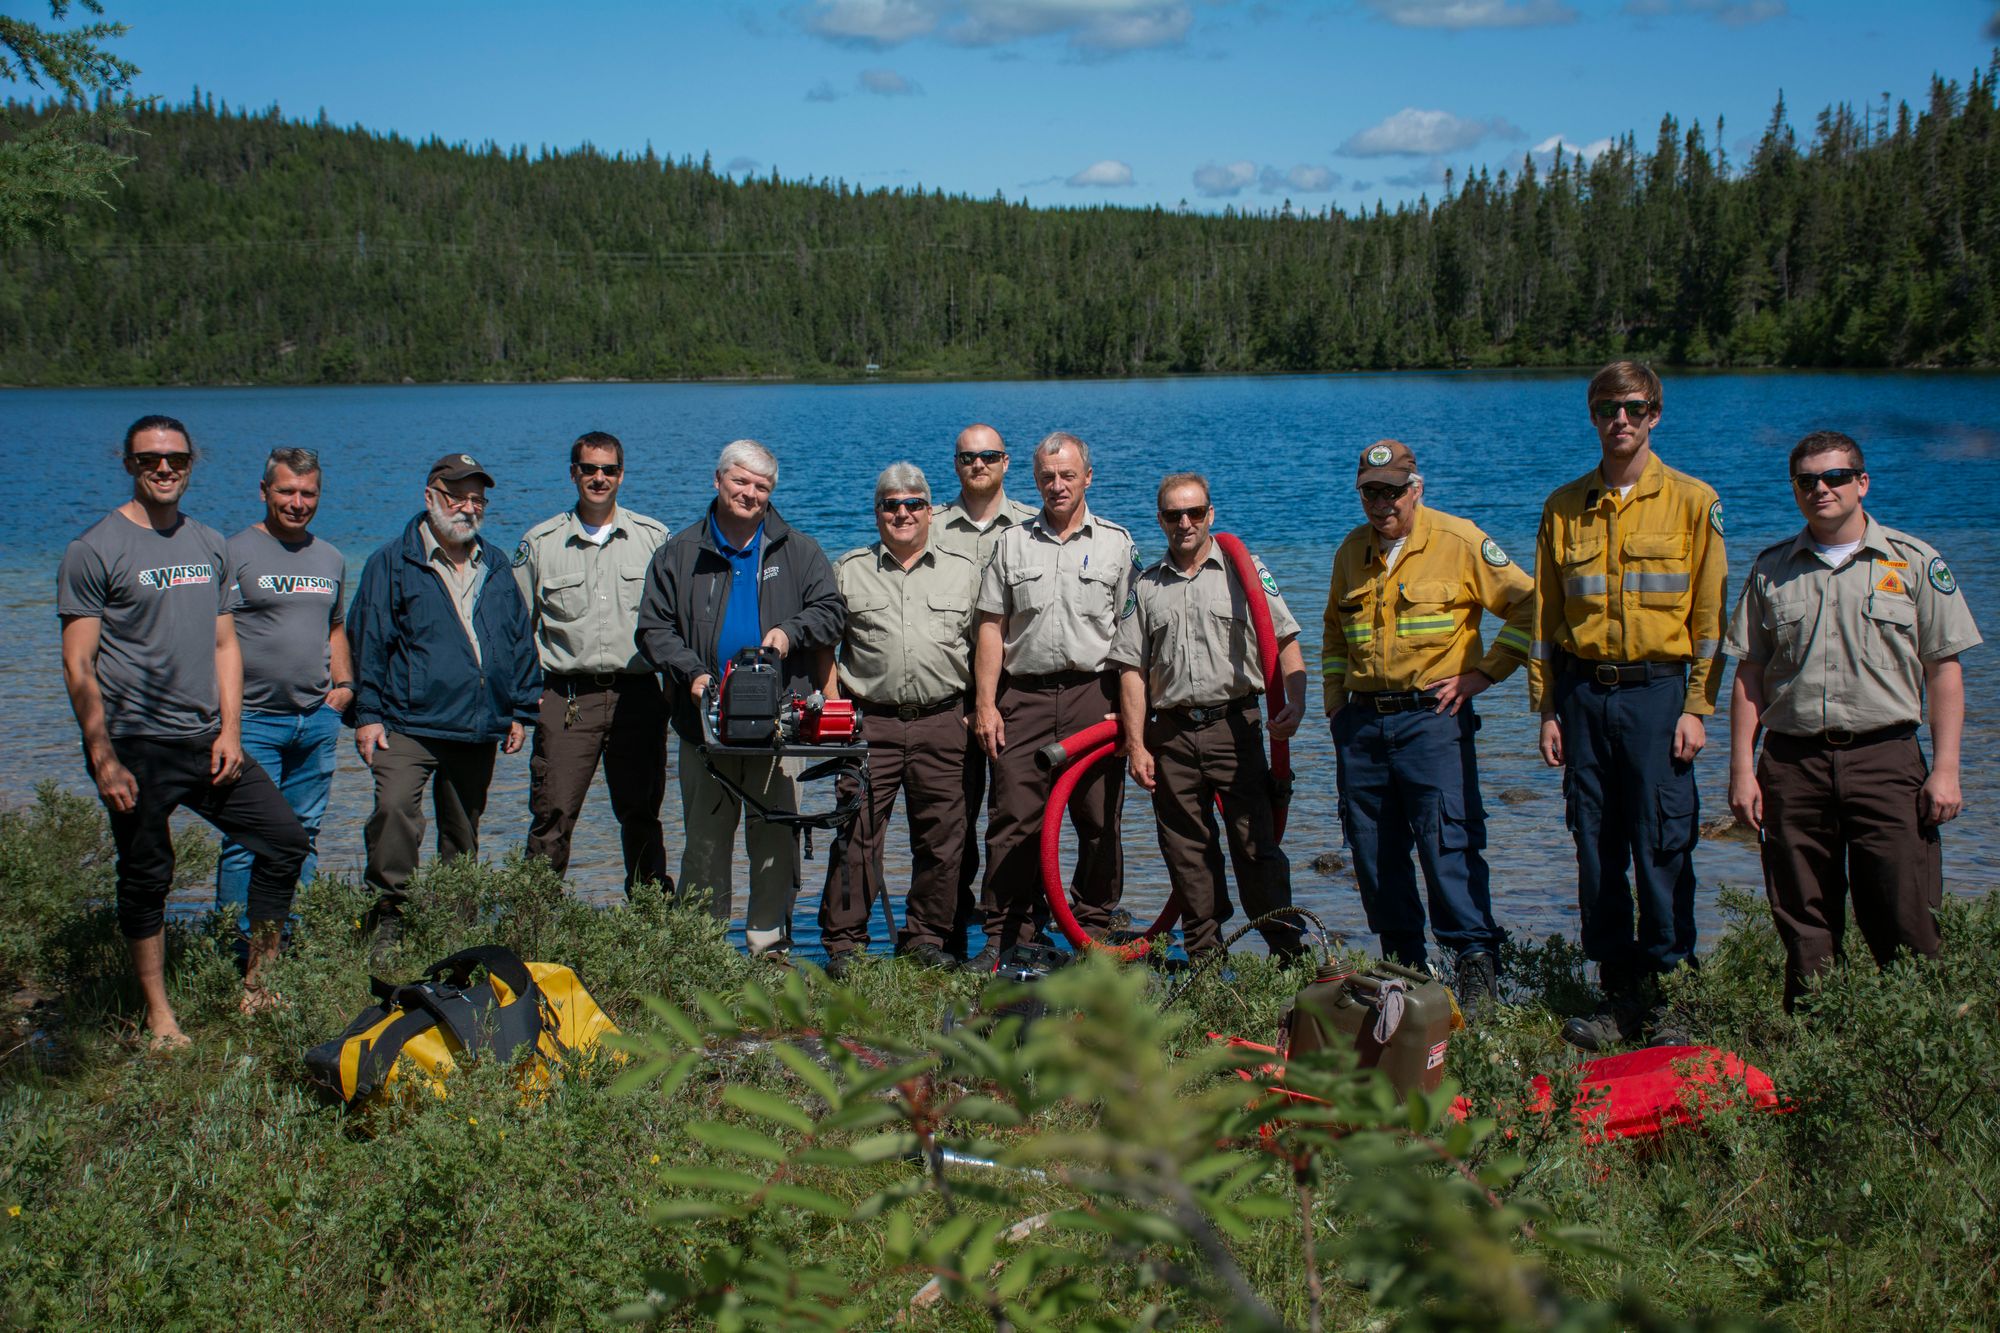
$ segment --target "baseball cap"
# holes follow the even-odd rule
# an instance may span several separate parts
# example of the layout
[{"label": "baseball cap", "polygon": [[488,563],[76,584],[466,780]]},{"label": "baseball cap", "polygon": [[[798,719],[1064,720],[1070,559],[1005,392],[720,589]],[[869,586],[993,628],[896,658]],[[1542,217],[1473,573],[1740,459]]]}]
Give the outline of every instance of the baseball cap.
[{"label": "baseball cap", "polygon": [[1373,483],[1404,485],[1418,469],[1413,453],[1402,442],[1392,439],[1383,439],[1362,450],[1358,463],[1357,486]]},{"label": "baseball cap", "polygon": [[490,487],[496,484],[493,477],[469,454],[453,453],[441,457],[431,467],[426,484],[439,481],[457,482],[476,477]]}]

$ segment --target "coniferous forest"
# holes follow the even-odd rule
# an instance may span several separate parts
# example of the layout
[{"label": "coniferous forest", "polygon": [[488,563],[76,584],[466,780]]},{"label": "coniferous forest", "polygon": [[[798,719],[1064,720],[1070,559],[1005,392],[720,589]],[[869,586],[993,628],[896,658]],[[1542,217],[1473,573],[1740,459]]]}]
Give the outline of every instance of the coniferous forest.
[{"label": "coniferous forest", "polygon": [[1630,135],[1603,154],[1448,182],[1437,201],[1372,213],[1058,209],[824,180],[731,179],[701,160],[444,144],[232,109],[209,96],[137,114],[113,208],[84,204],[57,238],[0,252],[0,383],[35,384],[394,382],[758,376],[1047,376],[1583,364],[1626,353],[1678,365],[1867,367],[2000,364],[2000,55],[1966,84],[1935,78],[1923,106],[1831,107],[1799,134],[1781,99],[1745,161],[1730,160],[1722,126],[1664,121],[1649,145]]}]

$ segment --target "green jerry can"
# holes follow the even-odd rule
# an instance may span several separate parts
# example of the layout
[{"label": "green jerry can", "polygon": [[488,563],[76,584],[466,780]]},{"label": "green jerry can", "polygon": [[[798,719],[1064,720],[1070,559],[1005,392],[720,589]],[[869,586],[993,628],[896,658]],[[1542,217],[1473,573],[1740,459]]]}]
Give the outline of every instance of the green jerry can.
[{"label": "green jerry can", "polygon": [[1353,1049],[1360,1068],[1380,1068],[1400,1095],[1414,1088],[1433,1092],[1442,1081],[1449,1035],[1454,1025],[1455,1007],[1448,988],[1427,974],[1385,960],[1356,974],[1341,964],[1327,964],[1294,999],[1281,1022],[1280,1046],[1287,1060],[1323,1049]]}]

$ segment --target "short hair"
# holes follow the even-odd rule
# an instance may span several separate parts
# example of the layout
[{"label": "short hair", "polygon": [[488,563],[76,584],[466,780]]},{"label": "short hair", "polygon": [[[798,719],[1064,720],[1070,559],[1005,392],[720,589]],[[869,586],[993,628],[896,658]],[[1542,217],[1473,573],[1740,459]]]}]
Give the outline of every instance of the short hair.
[{"label": "short hair", "polygon": [[122,449],[123,457],[131,456],[134,440],[138,434],[152,430],[169,430],[180,434],[187,444],[191,457],[196,450],[191,434],[182,422],[170,416],[159,414],[149,414],[139,418],[130,425],[124,435]]},{"label": "short hair", "polygon": [[1083,468],[1087,471],[1091,468],[1089,447],[1082,439],[1071,433],[1059,430],[1050,433],[1040,441],[1033,452],[1032,458],[1051,457],[1066,447],[1073,448],[1078,452]]},{"label": "short hair", "polygon": [[1659,376],[1645,363],[1621,359],[1607,364],[1594,374],[1586,391],[1586,401],[1592,402],[1614,393],[1640,393],[1656,410],[1663,402],[1663,387]]},{"label": "short hair", "polygon": [[779,464],[772,452],[756,440],[744,438],[733,441],[726,445],[720,453],[716,467],[717,478],[732,467],[739,467],[766,478],[775,486],[778,479]]},{"label": "short hair", "polygon": [[586,448],[608,449],[615,452],[618,464],[622,467],[624,460],[624,451],[621,441],[615,436],[607,432],[594,430],[584,433],[573,442],[570,452],[570,463],[573,467],[580,462],[582,450]]},{"label": "short hair", "polygon": [[321,464],[316,451],[301,447],[280,447],[271,450],[264,466],[262,480],[266,485],[274,479],[276,468],[281,465],[296,474],[303,475],[317,474],[321,472]]},{"label": "short hair", "polygon": [[1809,433],[1792,448],[1788,461],[1788,471],[1795,474],[1802,460],[1821,453],[1844,450],[1851,455],[1852,465],[1856,470],[1865,471],[1865,463],[1861,447],[1853,438],[1839,431],[1823,430]]},{"label": "short hair", "polygon": [[932,497],[930,487],[922,470],[912,462],[900,461],[885,468],[878,476],[875,487],[875,501],[877,505],[885,497],[891,494],[919,494],[928,502]]},{"label": "short hair", "polygon": [[1212,502],[1212,497],[1208,483],[1201,474],[1189,472],[1168,474],[1161,482],[1156,493],[1156,507],[1164,507],[1168,491],[1191,484],[1201,489],[1205,502]]},{"label": "short hair", "polygon": [[954,439],[954,448],[958,448],[958,442],[962,440],[966,435],[976,431],[983,431],[991,434],[1000,451],[1004,453],[1007,449],[1004,439],[997,429],[984,422],[975,422],[962,429]]}]

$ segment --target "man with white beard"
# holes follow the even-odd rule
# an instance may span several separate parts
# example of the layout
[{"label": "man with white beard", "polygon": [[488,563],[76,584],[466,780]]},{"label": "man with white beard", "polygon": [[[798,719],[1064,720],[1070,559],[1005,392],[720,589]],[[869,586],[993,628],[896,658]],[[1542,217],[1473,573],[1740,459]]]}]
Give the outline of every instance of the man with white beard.
[{"label": "man with white beard", "polygon": [[366,882],[377,896],[371,914],[376,962],[384,962],[400,938],[404,888],[417,863],[424,830],[423,795],[428,786],[435,791],[438,858],[477,854],[478,828],[494,766],[496,744],[509,755],[518,751],[538,713],[543,681],[527,612],[503,551],[479,536],[492,479],[469,454],[449,454],[432,465],[424,493],[425,510],[368,559],[346,620],[358,685],[353,708],[357,750],[374,775],[375,805],[365,830]]}]

